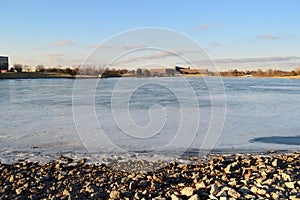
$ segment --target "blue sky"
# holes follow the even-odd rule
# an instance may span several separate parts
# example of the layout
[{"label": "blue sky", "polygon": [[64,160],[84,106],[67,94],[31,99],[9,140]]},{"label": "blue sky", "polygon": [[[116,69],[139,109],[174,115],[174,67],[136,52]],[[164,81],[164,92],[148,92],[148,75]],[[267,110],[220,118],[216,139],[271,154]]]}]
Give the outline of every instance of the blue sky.
[{"label": "blue sky", "polygon": [[296,0],[289,0],[273,1],[269,0],[261,1],[257,0],[247,1],[219,1],[215,0],[197,1],[96,1],[59,1],[55,0],[49,1],[25,0],[0,0],[1,10],[0,14],[1,20],[0,55],[10,55],[10,64],[19,63],[34,66],[41,64],[46,66],[69,65],[75,65],[81,63],[96,45],[118,33],[132,29],[147,27],[160,27],[174,30],[186,35],[202,45],[207,51],[209,55],[216,63],[219,69],[230,69],[235,68],[242,69],[265,68],[292,69],[300,64],[300,37],[299,14],[300,2]]}]

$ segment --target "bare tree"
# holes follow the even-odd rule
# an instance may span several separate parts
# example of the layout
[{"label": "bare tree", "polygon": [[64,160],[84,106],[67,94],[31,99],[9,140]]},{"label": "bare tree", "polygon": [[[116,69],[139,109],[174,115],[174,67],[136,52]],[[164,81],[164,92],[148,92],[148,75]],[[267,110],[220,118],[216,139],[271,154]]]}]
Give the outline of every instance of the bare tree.
[{"label": "bare tree", "polygon": [[23,65],[21,64],[16,63],[12,66],[14,66],[14,71],[15,69],[18,73],[21,72],[22,72],[23,68],[22,69]]},{"label": "bare tree", "polygon": [[300,67],[296,67],[294,70],[299,76],[300,74]]},{"label": "bare tree", "polygon": [[144,72],[143,73],[145,77],[149,77],[151,75],[149,70],[148,69],[144,69]]},{"label": "bare tree", "polygon": [[42,65],[37,65],[36,68],[37,71],[40,72],[45,72],[45,67]]},{"label": "bare tree", "polygon": [[143,72],[141,68],[139,68],[136,70],[136,74],[139,75],[143,75]]}]

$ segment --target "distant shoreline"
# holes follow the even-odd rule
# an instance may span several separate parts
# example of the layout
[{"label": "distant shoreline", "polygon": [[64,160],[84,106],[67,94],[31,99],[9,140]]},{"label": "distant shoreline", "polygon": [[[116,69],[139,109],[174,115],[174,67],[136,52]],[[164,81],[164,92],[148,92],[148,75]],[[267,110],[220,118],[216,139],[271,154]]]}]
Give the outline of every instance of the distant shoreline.
[{"label": "distant shoreline", "polygon": [[[9,73],[0,73],[0,79],[55,79],[59,78],[72,79],[80,78],[78,79],[85,79],[106,78],[116,78],[125,77],[150,78],[147,76],[107,76],[103,77],[90,75],[74,75],[59,73],[51,73],[33,72],[29,72],[13,73],[7,72]],[[179,74],[181,75],[167,76],[149,76],[152,77],[203,77],[216,77],[220,76],[226,78],[283,78],[296,79],[300,79],[300,75],[292,76],[232,76],[216,75],[196,74]]]},{"label": "distant shoreline", "polygon": [[20,73],[0,73],[0,79],[53,79],[62,78],[66,79],[85,78],[100,78],[96,76],[80,75],[74,75],[58,73],[50,73],[32,72],[22,72]]}]

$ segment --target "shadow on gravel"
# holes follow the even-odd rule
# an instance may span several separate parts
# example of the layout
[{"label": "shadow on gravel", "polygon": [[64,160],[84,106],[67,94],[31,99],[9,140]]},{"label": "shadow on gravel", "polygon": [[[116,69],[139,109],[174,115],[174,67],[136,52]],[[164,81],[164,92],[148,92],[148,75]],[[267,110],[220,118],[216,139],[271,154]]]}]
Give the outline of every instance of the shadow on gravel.
[{"label": "shadow on gravel", "polygon": [[255,138],[248,141],[252,143],[256,142],[267,143],[279,144],[294,145],[300,145],[300,136],[289,136],[285,137],[281,136],[273,136],[271,137],[263,137]]}]

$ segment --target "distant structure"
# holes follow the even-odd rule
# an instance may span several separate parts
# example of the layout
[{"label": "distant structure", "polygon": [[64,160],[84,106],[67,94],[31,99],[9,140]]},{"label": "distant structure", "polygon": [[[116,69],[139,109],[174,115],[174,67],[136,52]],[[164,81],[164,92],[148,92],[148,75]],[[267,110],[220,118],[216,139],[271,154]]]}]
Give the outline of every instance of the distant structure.
[{"label": "distant structure", "polygon": [[175,71],[181,74],[206,74],[208,73],[208,69],[193,69],[187,68],[176,66],[175,67]]},{"label": "distant structure", "polygon": [[8,61],[8,57],[6,56],[0,56],[0,72],[3,73],[7,72],[8,70],[9,65]]},{"label": "distant structure", "polygon": [[155,69],[150,69],[150,72],[151,76],[172,76],[177,72],[173,69],[167,68],[159,68],[157,69],[153,68]]}]

